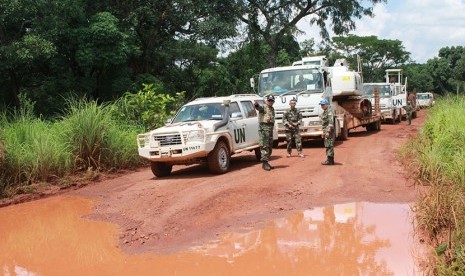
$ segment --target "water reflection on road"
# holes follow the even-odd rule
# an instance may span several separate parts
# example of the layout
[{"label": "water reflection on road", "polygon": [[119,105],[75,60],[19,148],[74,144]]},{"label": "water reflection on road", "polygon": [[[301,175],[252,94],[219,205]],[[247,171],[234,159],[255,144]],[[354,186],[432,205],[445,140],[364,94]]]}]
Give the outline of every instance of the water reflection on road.
[{"label": "water reflection on road", "polygon": [[408,204],[398,204],[350,203],[311,209],[269,222],[269,227],[259,230],[246,230],[222,235],[220,239],[170,255],[145,254],[133,256],[125,255],[117,246],[117,228],[112,224],[84,219],[83,215],[90,213],[93,203],[87,199],[68,197],[57,197],[0,209],[0,272],[4,275],[415,275],[414,250]]}]

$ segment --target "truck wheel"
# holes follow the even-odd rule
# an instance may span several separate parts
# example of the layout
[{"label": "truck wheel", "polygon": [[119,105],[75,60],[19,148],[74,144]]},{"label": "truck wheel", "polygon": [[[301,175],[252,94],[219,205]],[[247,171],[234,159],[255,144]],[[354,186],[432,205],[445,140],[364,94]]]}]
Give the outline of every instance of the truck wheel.
[{"label": "truck wheel", "polygon": [[260,148],[255,148],[254,153],[255,151],[255,156],[257,161],[261,161],[261,152]]},{"label": "truck wheel", "polygon": [[210,172],[217,174],[221,174],[226,172],[228,170],[230,162],[230,155],[229,150],[225,143],[223,141],[219,141],[216,145],[212,152],[210,152],[207,158],[208,165]]},{"label": "truck wheel", "polygon": [[366,130],[369,131],[376,131],[378,126],[378,122],[373,122],[367,125],[366,126]]},{"label": "truck wheel", "polygon": [[162,177],[167,176],[171,173],[172,169],[172,165],[170,164],[159,162],[152,162],[151,165],[151,169],[154,175],[158,177]]},{"label": "truck wheel", "polygon": [[347,140],[348,138],[349,131],[347,127],[345,127],[341,129],[340,140],[343,141]]},{"label": "truck wheel", "polygon": [[391,122],[391,124],[395,124],[396,122],[396,117],[397,119],[396,112],[397,111],[393,110],[391,116],[390,124]]}]

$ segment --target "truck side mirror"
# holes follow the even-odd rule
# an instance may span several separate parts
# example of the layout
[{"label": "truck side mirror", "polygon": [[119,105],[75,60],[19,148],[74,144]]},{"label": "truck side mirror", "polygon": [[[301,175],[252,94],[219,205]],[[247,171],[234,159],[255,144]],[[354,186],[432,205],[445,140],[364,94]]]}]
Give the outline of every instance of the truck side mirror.
[{"label": "truck side mirror", "polygon": [[165,125],[168,125],[172,123],[172,119],[170,118],[165,121]]},{"label": "truck side mirror", "polygon": [[242,118],[243,117],[241,112],[235,112],[231,113],[231,118]]},{"label": "truck side mirror", "polygon": [[255,83],[254,78],[250,78],[250,84],[251,88],[255,88]]}]

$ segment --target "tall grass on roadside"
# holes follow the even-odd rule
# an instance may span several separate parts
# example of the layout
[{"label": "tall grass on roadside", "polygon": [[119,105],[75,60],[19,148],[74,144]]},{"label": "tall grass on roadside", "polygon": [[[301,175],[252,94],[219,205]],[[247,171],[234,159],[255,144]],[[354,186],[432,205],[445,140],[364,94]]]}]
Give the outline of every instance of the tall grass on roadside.
[{"label": "tall grass on roadside", "polygon": [[79,100],[72,100],[68,102],[69,106],[67,115],[62,122],[65,140],[69,142],[74,158],[74,166],[75,170],[79,170],[91,168],[97,170],[117,169],[131,167],[141,163],[137,151],[136,136],[140,129],[138,126],[129,126],[126,122],[116,121],[112,116],[112,112],[109,106],[97,104],[95,101]]},{"label": "tall grass on roadside", "polygon": [[431,112],[418,138],[409,142],[401,151],[402,155],[409,165],[409,171],[414,173],[419,183],[431,186],[421,196],[415,206],[415,212],[418,228],[429,237],[431,244],[435,249],[435,259],[432,265],[434,274],[445,275],[465,275],[465,108],[465,97],[451,96],[438,100]]},{"label": "tall grass on roadside", "polygon": [[3,151],[3,158],[0,169],[0,195],[14,193],[13,187],[17,188],[38,180],[41,181],[46,181],[52,176],[60,176],[71,170],[71,155],[65,144],[60,138],[59,134],[60,128],[54,123],[45,121],[39,118],[34,118],[28,113],[18,112],[13,115],[10,121],[4,113],[1,120],[2,130],[1,136]]},{"label": "tall grass on roadside", "polygon": [[104,164],[111,169],[123,169],[138,166],[144,163],[144,160],[138,155],[136,138],[138,133],[142,132],[143,128],[128,125],[127,123],[113,121],[108,127],[108,134],[105,140],[105,147],[103,148]]},{"label": "tall grass on roadside", "polygon": [[72,99],[68,100],[68,109],[64,117],[56,121],[46,121],[40,118],[36,118],[29,109],[33,109],[33,104],[27,104],[12,115],[3,113],[0,118],[1,131],[0,136],[0,197],[7,196],[17,193],[19,189],[37,181],[48,181],[52,177],[60,177],[74,172],[86,170],[99,171],[130,168],[142,164],[143,160],[138,155],[137,151],[136,136],[144,129],[140,126],[134,126],[122,120],[117,121],[112,115],[113,109],[106,105],[100,105],[94,101]]},{"label": "tall grass on roadside", "polygon": [[62,122],[63,132],[65,139],[68,142],[74,157],[74,166],[75,170],[80,170],[90,168],[96,169],[100,167],[101,153],[105,138],[108,134],[108,126],[110,123],[110,116],[105,110],[94,101],[80,100],[72,99],[68,101],[68,110]]}]

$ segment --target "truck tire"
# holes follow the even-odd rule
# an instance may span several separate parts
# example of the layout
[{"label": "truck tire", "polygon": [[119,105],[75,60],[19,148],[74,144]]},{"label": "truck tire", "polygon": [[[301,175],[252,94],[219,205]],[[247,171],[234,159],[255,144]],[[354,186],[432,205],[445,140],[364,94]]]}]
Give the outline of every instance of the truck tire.
[{"label": "truck tire", "polygon": [[261,161],[261,152],[260,148],[255,148],[254,150],[256,159],[257,161]]},{"label": "truck tire", "polygon": [[376,131],[378,128],[378,120],[377,122],[373,122],[367,125],[366,126],[366,130],[369,131]]},{"label": "truck tire", "polygon": [[340,139],[340,140],[345,141],[348,139],[349,131],[348,125],[349,125],[348,119],[345,115],[344,117],[343,128],[341,128]]},{"label": "truck tire", "polygon": [[342,129],[341,127],[341,132],[339,138],[339,140],[344,141],[346,141],[348,138],[349,131],[347,127],[343,127]]},{"label": "truck tire", "polygon": [[214,148],[212,152],[209,153],[207,159],[208,165],[210,172],[216,174],[220,174],[225,173],[229,169],[230,161],[230,153],[228,148],[224,142],[222,141],[218,141]]},{"label": "truck tire", "polygon": [[162,177],[167,176],[171,173],[172,169],[172,165],[170,164],[159,162],[152,162],[151,165],[151,169],[154,175],[158,177]]}]

